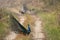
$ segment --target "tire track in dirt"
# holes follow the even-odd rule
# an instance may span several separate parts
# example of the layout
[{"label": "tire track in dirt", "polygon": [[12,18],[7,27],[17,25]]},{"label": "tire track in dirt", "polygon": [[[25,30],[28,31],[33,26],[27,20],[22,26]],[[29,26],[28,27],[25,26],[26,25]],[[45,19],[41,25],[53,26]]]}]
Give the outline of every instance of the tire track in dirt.
[{"label": "tire track in dirt", "polygon": [[42,21],[41,22],[40,17],[38,17],[34,15],[32,16],[34,17],[36,21],[35,20],[35,24],[32,31],[32,40],[42,40],[46,37],[45,36],[43,32]]},{"label": "tire track in dirt", "polygon": [[17,34],[15,32],[11,31],[9,34],[9,36],[8,34],[4,40],[14,40],[16,38]]}]

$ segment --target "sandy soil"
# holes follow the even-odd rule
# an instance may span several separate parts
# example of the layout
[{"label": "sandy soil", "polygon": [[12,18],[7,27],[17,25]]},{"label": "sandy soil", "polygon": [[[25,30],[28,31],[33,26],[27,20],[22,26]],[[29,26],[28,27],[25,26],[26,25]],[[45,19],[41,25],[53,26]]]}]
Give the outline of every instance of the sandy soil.
[{"label": "sandy soil", "polygon": [[32,17],[34,17],[36,21],[35,20],[35,24],[33,28],[32,36],[32,40],[42,40],[46,37],[45,36],[42,30],[43,30],[42,23],[42,22],[39,17],[35,16]]}]

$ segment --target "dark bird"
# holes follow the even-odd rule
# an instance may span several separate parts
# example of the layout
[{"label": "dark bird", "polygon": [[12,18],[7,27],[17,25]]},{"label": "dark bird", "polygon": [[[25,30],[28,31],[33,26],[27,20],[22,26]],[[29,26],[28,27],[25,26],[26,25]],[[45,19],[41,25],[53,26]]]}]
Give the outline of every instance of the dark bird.
[{"label": "dark bird", "polygon": [[24,28],[24,26],[20,24],[16,18],[12,15],[11,16],[14,22],[15,21],[18,25],[18,27],[21,32],[23,32],[23,34],[28,34],[29,35],[31,31],[29,23],[28,25],[28,29]]}]

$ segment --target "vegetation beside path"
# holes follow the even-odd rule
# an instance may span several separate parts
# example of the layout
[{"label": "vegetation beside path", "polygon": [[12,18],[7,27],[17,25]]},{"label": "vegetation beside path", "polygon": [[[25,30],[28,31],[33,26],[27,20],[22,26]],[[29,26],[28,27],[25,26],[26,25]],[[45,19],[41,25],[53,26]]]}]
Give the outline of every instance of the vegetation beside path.
[{"label": "vegetation beside path", "polygon": [[10,23],[8,15],[9,15],[9,12],[4,8],[0,8],[0,40],[3,40],[5,36],[9,33],[8,28],[10,26],[9,23]]},{"label": "vegetation beside path", "polygon": [[[38,12],[38,14],[41,18],[43,21],[43,25],[46,36],[46,39],[49,40],[60,40],[60,25],[59,24],[60,20],[58,15],[59,13],[55,11],[53,12]],[[58,22],[58,20],[59,20],[59,21]]]}]

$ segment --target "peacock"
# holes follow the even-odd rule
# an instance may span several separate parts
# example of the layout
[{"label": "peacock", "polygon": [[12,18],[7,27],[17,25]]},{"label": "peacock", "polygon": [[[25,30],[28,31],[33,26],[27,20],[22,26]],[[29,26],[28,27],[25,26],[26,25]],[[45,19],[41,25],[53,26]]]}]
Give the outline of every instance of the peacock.
[{"label": "peacock", "polygon": [[23,25],[19,23],[17,19],[12,15],[11,16],[14,22],[15,21],[19,26],[18,27],[21,32],[23,32],[23,34],[28,34],[29,35],[31,31],[29,23],[28,25],[28,29],[26,29]]}]

